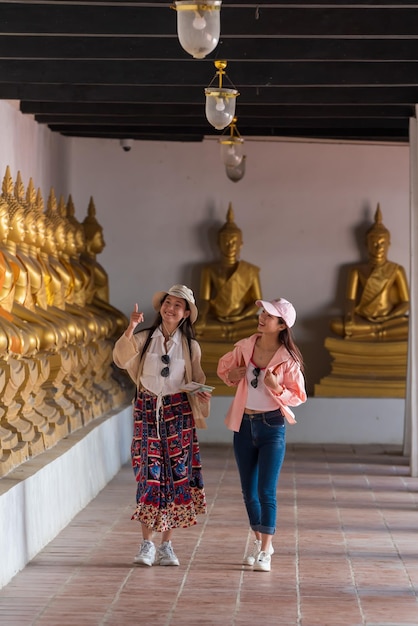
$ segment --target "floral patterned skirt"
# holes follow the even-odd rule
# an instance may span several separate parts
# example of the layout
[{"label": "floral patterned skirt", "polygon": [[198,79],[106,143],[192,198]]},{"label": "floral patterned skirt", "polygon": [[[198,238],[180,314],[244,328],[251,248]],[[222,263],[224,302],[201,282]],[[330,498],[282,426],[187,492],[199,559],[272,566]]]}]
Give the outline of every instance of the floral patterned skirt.
[{"label": "floral patterned skirt", "polygon": [[131,450],[133,470],[138,484],[136,498],[137,506],[132,518],[139,521],[155,531],[160,532],[179,527],[188,527],[196,524],[197,514],[206,514],[206,500],[203,483],[199,447],[192,411],[186,393],[163,396],[158,426],[156,420],[157,397],[145,392],[139,392],[134,407],[134,426]]}]

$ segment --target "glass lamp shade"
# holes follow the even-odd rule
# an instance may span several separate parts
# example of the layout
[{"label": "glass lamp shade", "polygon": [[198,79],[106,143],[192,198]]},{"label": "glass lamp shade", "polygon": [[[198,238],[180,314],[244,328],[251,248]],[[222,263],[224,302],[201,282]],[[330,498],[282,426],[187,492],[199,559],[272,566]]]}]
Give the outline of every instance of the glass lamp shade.
[{"label": "glass lamp shade", "polygon": [[223,162],[225,166],[234,168],[238,166],[241,162],[243,157],[243,152],[244,140],[240,137],[232,136],[220,140],[221,157]]},{"label": "glass lamp shade", "polygon": [[215,88],[209,87],[205,89],[206,99],[206,117],[210,124],[217,130],[222,130],[228,126],[232,121],[235,115],[236,99],[238,92],[236,89],[220,88]]},{"label": "glass lamp shade", "polygon": [[245,173],[246,155],[242,157],[240,164],[235,167],[226,166],[225,170],[228,177],[231,181],[236,182],[240,181],[243,177]]},{"label": "glass lamp shade", "polygon": [[192,0],[183,0],[174,2],[177,13],[177,30],[179,42],[184,50],[195,58],[203,58],[215,49],[218,43],[220,35],[220,14],[221,0],[207,0],[200,3]]}]

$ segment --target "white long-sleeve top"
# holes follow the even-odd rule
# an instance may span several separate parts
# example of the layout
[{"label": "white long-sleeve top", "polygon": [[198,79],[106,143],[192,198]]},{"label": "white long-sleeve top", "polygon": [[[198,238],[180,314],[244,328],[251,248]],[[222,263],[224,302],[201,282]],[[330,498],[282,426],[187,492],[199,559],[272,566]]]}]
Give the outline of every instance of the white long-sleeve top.
[{"label": "white long-sleeve top", "polygon": [[[200,383],[204,383],[206,378],[201,366],[201,351],[199,343],[192,339],[191,344],[191,356],[186,338],[179,330],[175,333],[169,346],[170,364],[170,376],[165,378],[161,375],[161,371],[165,365],[160,359],[165,352],[162,332],[158,328],[153,334],[151,341],[144,358],[141,359],[141,352],[149,333],[146,329],[132,335],[130,339],[123,333],[116,342],[113,349],[113,358],[116,365],[122,369],[125,369],[139,390],[147,390],[157,396],[177,393],[181,384],[194,381]],[[200,403],[197,397],[189,394],[189,400],[192,408],[196,426],[200,428],[207,428],[205,419],[209,413],[210,403]]]}]

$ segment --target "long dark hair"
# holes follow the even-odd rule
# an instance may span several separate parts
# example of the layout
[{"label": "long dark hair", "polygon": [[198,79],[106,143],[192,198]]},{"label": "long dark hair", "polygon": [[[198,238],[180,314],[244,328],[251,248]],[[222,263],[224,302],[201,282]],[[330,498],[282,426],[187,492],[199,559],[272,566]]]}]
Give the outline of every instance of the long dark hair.
[{"label": "long dark hair", "polygon": [[[179,325],[178,329],[179,328],[182,334],[186,337],[189,349],[190,356],[192,352],[191,343],[195,336],[194,328],[191,322],[190,315],[184,319]],[[162,324],[162,317],[159,311],[151,327],[145,328],[140,331],[148,331],[148,335],[141,352],[141,359],[142,359],[149,346],[153,332]],[[186,309],[187,311],[191,311],[190,306],[187,300],[183,299],[185,303]],[[159,304],[162,305],[165,300],[169,294],[165,293]]]},{"label": "long dark hair", "polygon": [[[289,353],[298,364],[302,372],[304,371],[304,366],[303,357],[293,338],[293,336],[290,328],[286,326],[287,327],[279,332],[279,336],[278,338],[280,343],[285,346],[285,347]],[[278,318],[280,323],[286,323],[282,318]]]}]

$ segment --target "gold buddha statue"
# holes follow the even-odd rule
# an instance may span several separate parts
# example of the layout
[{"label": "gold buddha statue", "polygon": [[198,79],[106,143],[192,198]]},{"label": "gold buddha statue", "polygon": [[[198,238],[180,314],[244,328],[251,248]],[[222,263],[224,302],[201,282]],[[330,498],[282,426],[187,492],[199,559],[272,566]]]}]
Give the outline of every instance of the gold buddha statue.
[{"label": "gold buddha statue", "polygon": [[45,214],[47,219],[46,234],[46,242],[49,252],[49,262],[54,272],[59,278],[61,282],[61,291],[56,294],[62,299],[65,309],[72,317],[78,330],[78,341],[86,344],[94,338],[97,332],[97,326],[95,322],[79,303],[81,297],[79,291],[80,287],[79,276],[74,273],[70,260],[69,250],[73,249],[75,245],[73,232],[68,229],[68,225],[59,210],[54,191],[51,187],[48,199],[48,205]]},{"label": "gold buddha statue", "polygon": [[82,224],[85,232],[85,249],[81,254],[82,261],[89,269],[93,277],[94,291],[94,297],[98,298],[101,302],[109,302],[109,292],[108,277],[106,272],[102,266],[97,262],[97,254],[101,253],[106,245],[103,236],[103,230],[96,218],[96,209],[92,196],[89,202],[86,216]]},{"label": "gold buddha statue", "polygon": [[76,281],[75,302],[82,306],[96,322],[96,336],[107,337],[111,336],[114,331],[114,325],[112,317],[93,303],[94,295],[94,280],[92,274],[81,261],[81,255],[84,251],[86,246],[84,229],[82,225],[75,217],[75,210],[71,195],[70,195],[66,206],[61,207],[61,213],[65,219],[67,226],[67,243],[71,242],[68,248],[69,259]]},{"label": "gold buddha statue", "polygon": [[[51,188],[48,200],[48,207],[46,211],[43,210],[43,201],[39,189],[37,196],[37,209],[40,214],[38,226],[38,236],[43,240],[39,242],[40,248],[40,257],[46,268],[48,273],[47,288],[47,295],[49,302],[62,311],[66,311],[66,300],[71,292],[71,277],[60,262],[58,253],[57,240],[65,239],[64,226],[57,215],[55,193]],[[82,341],[83,335],[81,329],[78,329],[77,336],[77,342]]]},{"label": "gold buddha statue", "polygon": [[48,273],[38,257],[38,248],[39,236],[38,227],[41,227],[42,221],[39,216],[36,205],[37,199],[32,180],[30,180],[26,194],[19,171],[18,172],[15,185],[15,198],[23,212],[24,237],[16,239],[16,253],[19,259],[23,264],[27,272],[34,305],[34,309],[40,320],[51,325],[55,333],[55,345],[57,350],[75,338],[75,330],[69,319],[65,319],[59,310],[51,306],[48,301],[47,285],[49,277]]},{"label": "gold buddha statue", "polygon": [[330,328],[338,337],[326,337],[325,346],[332,358],[332,371],[315,386],[315,396],[334,397],[405,397],[408,333],[409,291],[405,271],[401,265],[388,260],[387,255],[390,242],[390,233],[382,222],[382,213],[378,204],[373,224],[366,233],[366,240],[368,256],[367,262],[353,266],[349,273],[346,290],[346,298],[343,317],[331,320]]},{"label": "gold buddha statue", "polygon": [[202,339],[212,341],[235,341],[256,331],[257,325],[257,308],[255,301],[262,298],[258,267],[240,259],[240,253],[243,243],[242,232],[235,223],[233,210],[230,202],[225,223],[219,230],[217,241],[221,256],[220,260],[205,265],[201,270],[199,316],[195,326],[196,336]]},{"label": "gold buddha statue", "polygon": [[0,264],[3,274],[2,286],[0,296],[0,303],[3,313],[3,317],[7,317],[4,312],[8,313],[9,320],[19,331],[12,336],[14,344],[20,344],[19,348],[12,348],[12,352],[28,356],[35,354],[39,350],[50,350],[56,348],[56,337],[53,327],[47,322],[39,319],[36,313],[27,270],[17,255],[17,243],[23,240],[25,232],[23,209],[18,205],[13,195],[13,183],[8,166],[2,185],[2,193],[0,201],[0,213],[2,217],[0,240],[1,244],[0,255]]},{"label": "gold buddha statue", "polygon": [[83,297],[86,303],[91,303],[93,299],[95,289],[93,276],[81,262],[80,257],[85,252],[86,246],[85,234],[83,225],[78,220],[75,216],[75,207],[71,196],[70,194],[65,210],[66,219],[74,235],[74,248],[72,257],[73,261],[77,260],[78,271],[83,277]]},{"label": "gold buddha statue", "polygon": [[66,304],[73,301],[74,279],[67,267],[64,267],[61,261],[61,251],[66,249],[66,238],[64,222],[58,212],[58,206],[54,190],[52,187],[49,194],[45,214],[47,220],[46,225],[46,244],[48,248],[50,257],[49,260],[52,266],[59,277],[61,284],[61,296],[64,304]]},{"label": "gold buddha statue", "polygon": [[10,222],[8,210],[8,206],[1,197],[0,200],[0,356],[1,360],[6,359],[9,354],[20,355],[34,352],[37,348],[36,338],[31,342],[29,337],[25,342],[25,335],[18,327],[20,321],[12,314],[13,298],[13,287],[15,280],[15,275],[13,270],[3,252],[4,246],[7,240],[10,228]]},{"label": "gold buddha statue", "polygon": [[408,339],[409,291],[404,267],[387,259],[387,254],[390,243],[390,233],[383,224],[381,211],[379,204],[376,211],[374,225],[366,232],[366,240],[368,255],[368,262],[353,267],[349,274],[346,294],[345,313],[343,319],[336,319],[331,322],[331,328],[336,334],[349,340],[358,341],[375,341]]},{"label": "gold buddha statue", "polygon": [[[72,304],[84,308],[86,304],[86,292],[85,290],[86,278],[78,261],[76,246],[76,237],[74,227],[67,218],[67,208],[63,197],[61,196],[57,209],[63,223],[65,236],[64,245],[59,247],[59,254],[61,261],[67,268],[69,273],[72,277],[72,288],[71,300]],[[57,243],[61,244],[61,240]]]},{"label": "gold buddha statue", "polygon": [[4,253],[13,267],[18,272],[14,294],[14,301],[12,311],[35,330],[38,341],[39,350],[54,351],[60,348],[65,340],[65,335],[56,328],[52,319],[42,308],[38,308],[36,302],[37,292],[42,286],[42,275],[28,254],[28,248],[25,242],[28,232],[25,221],[25,209],[20,205],[12,192],[13,184],[11,177],[5,176],[3,183],[3,192],[9,208],[10,224],[10,231],[5,246]]},{"label": "gold buddha statue", "polygon": [[[33,216],[35,227],[34,231],[28,239],[28,243],[31,256],[35,259],[42,276],[44,294],[42,302],[38,300],[37,304],[50,312],[52,318],[61,328],[65,334],[67,344],[75,343],[82,339],[82,334],[70,314],[65,311],[65,305],[60,277],[52,267],[49,258],[49,248],[47,244],[47,227],[48,219],[43,211],[44,205],[40,189],[36,194],[31,179],[27,191],[27,199],[28,213]],[[48,225],[50,229],[48,243],[52,243],[52,249],[55,250],[55,234],[52,223]],[[29,223],[28,232],[32,230]]]},{"label": "gold buddha statue", "polygon": [[112,320],[113,325],[111,333],[112,337],[118,337],[122,333],[128,322],[124,314],[109,303],[109,283],[107,273],[97,260],[97,254],[101,253],[106,245],[103,236],[103,230],[96,218],[96,210],[93,199],[91,196],[88,207],[87,214],[82,224],[85,236],[84,242],[85,242],[84,250],[80,251],[80,261],[84,266],[90,275],[92,288],[90,292],[90,296],[89,303],[98,309],[103,315]]}]

